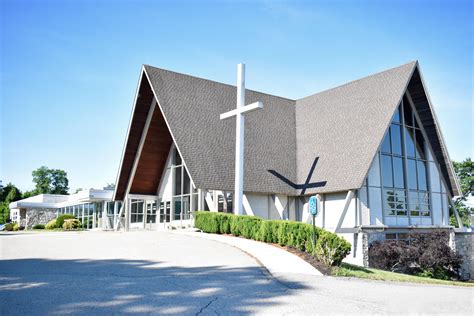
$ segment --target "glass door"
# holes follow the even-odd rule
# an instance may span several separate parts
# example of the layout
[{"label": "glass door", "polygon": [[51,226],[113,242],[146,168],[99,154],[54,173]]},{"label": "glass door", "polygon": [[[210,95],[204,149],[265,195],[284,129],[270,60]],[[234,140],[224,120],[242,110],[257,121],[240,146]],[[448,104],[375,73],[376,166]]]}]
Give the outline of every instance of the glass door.
[{"label": "glass door", "polygon": [[157,210],[156,201],[146,201],[146,221],[145,228],[148,229],[154,229],[155,227],[156,222]]}]

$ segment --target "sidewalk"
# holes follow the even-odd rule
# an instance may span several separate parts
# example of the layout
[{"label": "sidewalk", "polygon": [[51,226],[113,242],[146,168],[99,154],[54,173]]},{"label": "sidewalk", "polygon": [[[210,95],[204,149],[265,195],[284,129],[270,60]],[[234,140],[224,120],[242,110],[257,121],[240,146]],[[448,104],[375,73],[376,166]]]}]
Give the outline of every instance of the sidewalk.
[{"label": "sidewalk", "polygon": [[183,234],[212,240],[230,245],[238,248],[255,258],[274,276],[292,274],[300,274],[316,276],[322,276],[322,273],[305,261],[297,256],[284,250],[262,242],[237,237],[191,231],[176,230],[175,233]]}]

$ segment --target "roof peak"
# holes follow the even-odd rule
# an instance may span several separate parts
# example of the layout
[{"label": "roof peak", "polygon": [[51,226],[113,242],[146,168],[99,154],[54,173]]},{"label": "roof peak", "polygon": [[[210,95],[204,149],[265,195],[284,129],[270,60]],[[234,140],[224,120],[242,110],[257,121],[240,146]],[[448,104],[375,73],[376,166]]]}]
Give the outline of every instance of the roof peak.
[{"label": "roof peak", "polygon": [[394,67],[385,70],[379,71],[363,77],[353,80],[325,90],[315,93],[299,99],[297,99],[297,101],[302,100],[313,97],[313,96],[333,90],[344,87],[369,78],[383,74],[389,72],[402,68],[409,66],[412,68],[418,65],[418,60],[414,60],[407,63]]}]

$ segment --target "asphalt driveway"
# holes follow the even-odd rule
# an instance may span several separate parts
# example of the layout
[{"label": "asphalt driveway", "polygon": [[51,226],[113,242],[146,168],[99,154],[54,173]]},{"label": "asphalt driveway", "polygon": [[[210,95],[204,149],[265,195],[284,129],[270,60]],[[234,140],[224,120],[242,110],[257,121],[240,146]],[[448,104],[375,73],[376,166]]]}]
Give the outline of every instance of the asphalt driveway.
[{"label": "asphalt driveway", "polygon": [[254,258],[235,248],[215,241],[166,232],[137,232],[123,233],[101,232],[62,233],[0,234],[0,315],[87,314],[116,314],[129,313],[197,315],[262,314],[269,315],[347,313],[353,314],[380,313],[428,313],[473,314],[474,292],[471,288],[393,283],[301,275],[279,275],[275,278],[269,275]]}]

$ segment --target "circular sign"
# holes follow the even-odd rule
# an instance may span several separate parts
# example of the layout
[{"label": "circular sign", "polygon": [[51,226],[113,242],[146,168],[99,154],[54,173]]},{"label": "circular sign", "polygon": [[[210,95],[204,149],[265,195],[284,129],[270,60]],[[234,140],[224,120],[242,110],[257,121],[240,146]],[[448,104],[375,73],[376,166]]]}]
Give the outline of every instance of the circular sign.
[{"label": "circular sign", "polygon": [[317,209],[317,200],[316,196],[311,196],[309,200],[309,208],[310,214],[316,216],[318,212]]}]

